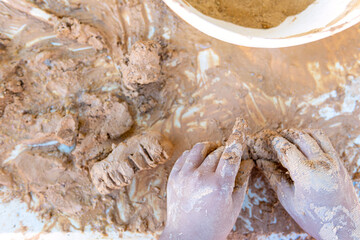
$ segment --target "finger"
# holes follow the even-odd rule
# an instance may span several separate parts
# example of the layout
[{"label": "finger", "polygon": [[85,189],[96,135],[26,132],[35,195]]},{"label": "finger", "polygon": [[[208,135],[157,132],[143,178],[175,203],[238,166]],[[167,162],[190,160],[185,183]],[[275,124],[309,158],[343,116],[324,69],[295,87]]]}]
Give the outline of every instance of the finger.
[{"label": "finger", "polygon": [[290,129],[288,130],[283,130],[281,133],[285,138],[294,144],[298,146],[298,147],[305,156],[309,159],[317,159],[323,155],[323,151],[322,150],[315,140],[308,134],[302,131],[294,129]]},{"label": "finger", "polygon": [[328,154],[333,158],[336,159],[338,158],[337,153],[332,144],[330,140],[322,130],[314,129],[307,129],[303,131],[307,133],[318,143],[318,144],[323,151]]},{"label": "finger", "polygon": [[170,177],[179,172],[183,166],[187,157],[188,156],[190,151],[188,150],[184,151],[183,153],[178,159],[175,163],[171,171],[170,176]]},{"label": "finger", "polygon": [[243,119],[237,119],[234,126],[233,131],[229,138],[227,142],[223,153],[221,157],[217,168],[216,173],[220,175],[226,185],[231,186],[232,184],[232,189],[234,185],[235,179],[240,166],[242,154],[245,146],[247,125]]},{"label": "finger", "polygon": [[265,160],[257,160],[256,163],[257,167],[261,170],[268,181],[273,190],[276,192],[279,197],[291,196],[293,192],[293,184],[291,179],[289,175],[286,170],[280,164],[272,162]]},{"label": "finger", "polygon": [[272,142],[272,145],[280,162],[289,172],[292,180],[301,180],[301,176],[303,175],[304,171],[307,171],[308,169],[305,164],[307,160],[303,153],[299,151],[297,147],[284,138],[283,137],[275,136]]},{"label": "finger", "polygon": [[224,146],[221,146],[207,156],[201,165],[199,166],[198,171],[201,172],[215,172],[215,171],[217,167],[221,156],[225,148]]},{"label": "finger", "polygon": [[187,157],[186,158],[182,168],[180,171],[189,172],[189,171],[193,171],[201,165],[203,161],[209,153],[216,149],[219,146],[215,143],[209,142],[202,142],[204,143],[199,143],[194,146],[190,151]]},{"label": "finger", "polygon": [[239,171],[238,172],[236,177],[234,189],[233,194],[233,201],[241,207],[244,200],[245,195],[247,191],[249,179],[253,168],[255,165],[253,161],[254,160],[245,160],[241,162]]}]

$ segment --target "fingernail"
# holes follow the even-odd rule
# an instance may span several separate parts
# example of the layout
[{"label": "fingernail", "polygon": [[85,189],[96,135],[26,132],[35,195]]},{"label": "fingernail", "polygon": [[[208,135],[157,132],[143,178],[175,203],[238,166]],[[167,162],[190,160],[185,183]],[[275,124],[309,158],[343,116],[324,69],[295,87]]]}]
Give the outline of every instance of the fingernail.
[{"label": "fingernail", "polygon": [[182,156],[184,156],[190,152],[190,150],[187,150],[183,152]]}]

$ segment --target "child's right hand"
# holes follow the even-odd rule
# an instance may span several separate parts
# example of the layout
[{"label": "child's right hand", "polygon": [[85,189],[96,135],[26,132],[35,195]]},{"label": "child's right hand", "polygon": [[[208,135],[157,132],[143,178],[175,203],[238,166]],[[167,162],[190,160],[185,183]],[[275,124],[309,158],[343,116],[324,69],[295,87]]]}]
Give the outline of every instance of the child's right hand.
[{"label": "child's right hand", "polygon": [[283,206],[292,217],[304,230],[317,239],[360,239],[360,204],[351,180],[345,168],[340,160],[329,139],[319,130],[308,130],[304,131],[296,130],[286,130],[272,140],[272,146],[278,158],[278,163],[258,159],[257,164],[263,171],[278,196],[279,200]]}]

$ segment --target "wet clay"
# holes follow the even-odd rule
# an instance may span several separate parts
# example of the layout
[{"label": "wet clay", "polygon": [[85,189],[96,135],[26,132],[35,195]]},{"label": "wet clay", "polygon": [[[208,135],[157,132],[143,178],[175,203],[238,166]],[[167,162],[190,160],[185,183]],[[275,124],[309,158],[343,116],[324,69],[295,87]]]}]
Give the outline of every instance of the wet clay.
[{"label": "wet clay", "polygon": [[87,164],[87,161],[93,160],[97,160],[111,152],[111,145],[113,140],[118,138],[130,129],[133,123],[133,120],[130,114],[126,103],[120,103],[115,100],[107,99],[102,100],[93,95],[85,94],[80,98],[79,108],[81,116],[80,120],[81,124],[78,131],[81,133],[77,146],[73,152],[74,160],[77,164],[83,166]]},{"label": "wet clay", "polygon": [[[182,153],[198,142],[207,141],[225,143],[238,116],[246,120],[250,129],[243,158],[272,160],[274,155],[269,147],[271,131],[290,128],[322,128],[328,135],[357,187],[360,169],[358,164],[360,125],[359,119],[360,59],[359,27],[355,27],[333,37],[302,46],[282,49],[253,49],[227,44],[202,34],[180,19],[160,1],[147,0],[133,1],[51,1],[0,1],[0,198],[9,201],[19,199],[28,204],[29,211],[50,223],[43,231],[91,231],[121,235],[123,231],[156,234],[162,231],[166,218],[166,183],[173,164]],[[249,191],[244,201],[243,209],[228,239],[260,239],[273,234],[306,236],[282,207],[261,171],[254,167],[249,182]],[[113,185],[107,178],[108,194],[101,194],[92,180],[90,171],[99,163],[113,158],[114,166],[126,157],[113,151],[119,148],[131,151],[140,165],[145,156],[134,142],[134,148],[127,148],[124,144],[134,137],[142,143],[142,133],[156,132],[173,144],[173,151],[163,164],[137,171],[128,183],[121,187],[121,181]],[[104,178],[107,171],[101,171],[97,179]],[[273,238],[290,238],[277,235]]]},{"label": "wet clay", "polygon": [[101,194],[107,194],[115,189],[119,189],[129,184],[134,176],[139,171],[154,168],[159,164],[163,164],[171,157],[173,148],[171,143],[160,134],[155,132],[149,132],[131,137],[117,146],[108,157],[101,161],[94,164],[90,172],[90,174],[93,183]]},{"label": "wet clay", "polygon": [[4,52],[8,43],[10,42],[10,39],[3,34],[0,33],[0,53]]},{"label": "wet clay", "polygon": [[162,71],[162,65],[161,60],[163,49],[159,42],[152,41],[138,41],[132,46],[130,51],[122,62],[121,69],[123,76],[124,89],[123,90],[128,99],[134,103],[141,113],[145,113],[151,111],[157,104],[161,104],[164,97],[159,94],[164,85],[165,81]]},{"label": "wet clay", "polygon": [[242,26],[252,28],[266,29],[275,27],[279,25],[289,16],[295,15],[305,10],[308,6],[314,2],[314,0],[264,0],[192,0],[185,0],[195,8],[204,14],[217,19],[227,21]]},{"label": "wet clay", "polygon": [[246,147],[245,155],[250,159],[256,160],[260,160],[277,161],[277,157],[276,154],[273,149],[272,144],[272,140],[273,140],[275,136],[279,136],[279,134],[280,130],[275,131],[266,129],[253,134],[248,137],[246,143],[247,149]]},{"label": "wet clay", "polygon": [[152,83],[155,83],[161,80],[160,52],[161,46],[159,43],[152,41],[144,41],[140,42],[137,42],[132,46],[131,51],[124,64],[122,71],[124,75],[124,82],[126,86],[131,90],[136,90]]},{"label": "wet clay", "polygon": [[[120,38],[115,45],[110,38],[104,39],[105,33],[98,31],[92,24],[80,21],[76,18],[59,16],[43,11],[28,2],[14,1],[9,6],[1,4],[2,9],[18,17],[20,22],[29,24],[33,21],[51,32],[55,38],[63,42],[58,44],[73,48],[67,53],[61,51],[43,48],[40,44],[32,57],[24,60],[26,53],[22,53],[20,58],[12,60],[12,47],[17,44],[5,34],[1,35],[2,66],[1,71],[1,109],[2,123],[7,122],[2,128],[1,152],[6,153],[1,160],[2,164],[0,180],[2,185],[22,189],[24,195],[20,197],[30,205],[33,199],[37,199],[38,205],[33,207],[39,210],[43,218],[62,218],[65,214],[79,221],[82,229],[90,222],[97,231],[105,232],[107,217],[103,217],[117,198],[130,201],[128,197],[122,198],[122,194],[127,194],[126,187],[137,174],[154,168],[170,159],[172,152],[172,144],[164,137],[157,132],[137,133],[141,128],[134,126],[134,118],[152,111],[156,113],[168,107],[168,103],[158,106],[166,100],[165,81],[162,66],[167,57],[167,50],[157,41],[137,41],[127,51]],[[133,228],[145,232],[151,225],[153,230],[162,225],[164,219],[151,219],[144,225],[142,214],[155,215],[146,209],[142,209],[138,219],[132,212],[139,208],[128,202],[123,204],[128,209],[111,210],[119,225],[125,211],[130,211],[134,219]],[[35,8],[41,14],[35,15],[33,20],[24,14]],[[86,50],[96,54],[88,54],[71,57],[71,51],[75,54]],[[109,198],[99,198],[97,194],[106,192],[113,195]],[[57,223],[64,229],[68,229],[67,221],[62,220]],[[12,140],[5,140],[14,133]],[[108,163],[106,170],[100,168]],[[106,176],[113,176],[110,181]],[[100,185],[103,180],[107,185]]]},{"label": "wet clay", "polygon": [[102,50],[105,44],[104,40],[100,33],[94,28],[88,25],[81,24],[77,19],[71,18],[63,18],[57,22],[54,28],[58,38],[63,39],[67,39],[74,40],[78,42],[83,44],[87,44],[93,47],[98,50]]}]

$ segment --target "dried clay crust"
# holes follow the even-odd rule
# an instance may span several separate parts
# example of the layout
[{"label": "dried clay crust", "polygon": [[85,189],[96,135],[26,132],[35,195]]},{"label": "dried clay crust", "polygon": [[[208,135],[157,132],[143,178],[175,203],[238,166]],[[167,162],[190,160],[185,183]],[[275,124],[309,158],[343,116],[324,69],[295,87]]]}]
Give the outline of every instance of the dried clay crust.
[{"label": "dried clay crust", "polygon": [[134,176],[139,171],[156,167],[157,165],[166,162],[171,157],[173,148],[171,143],[159,133],[153,132],[148,132],[134,136],[119,144],[105,160],[95,163],[90,172],[92,182],[101,194],[107,194],[116,189],[119,189],[129,184]]}]

